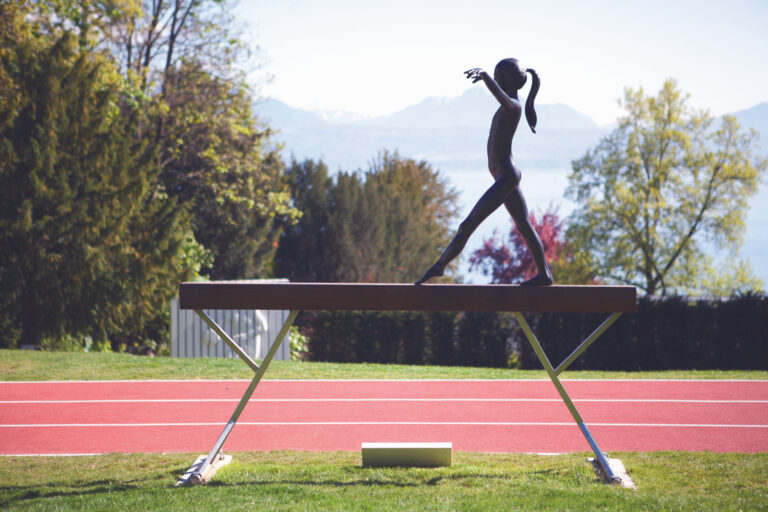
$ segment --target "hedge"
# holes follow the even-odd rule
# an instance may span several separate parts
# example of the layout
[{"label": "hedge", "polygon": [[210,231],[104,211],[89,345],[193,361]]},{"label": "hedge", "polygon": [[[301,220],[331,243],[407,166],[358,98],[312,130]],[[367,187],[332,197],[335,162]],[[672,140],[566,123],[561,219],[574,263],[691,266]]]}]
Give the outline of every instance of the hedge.
[{"label": "hedge", "polygon": [[[620,370],[711,369],[768,369],[768,297],[751,295],[723,300],[676,297],[639,299],[637,313],[624,315],[606,331],[596,343],[573,363],[570,369]],[[542,367],[510,313],[407,312],[351,312],[323,311],[302,313],[298,320],[302,331],[310,338],[309,359],[315,361],[358,362],[503,367],[519,366],[530,370]],[[557,366],[573,349],[607,318],[607,314],[564,314],[542,313],[525,315],[553,364]]]},{"label": "hedge", "polygon": [[[768,297],[753,295],[722,300],[704,299],[691,299],[683,297],[655,298],[640,298],[637,314],[625,314],[602,335],[600,339],[574,362],[570,369],[618,370],[721,369],[768,370]],[[560,362],[605,319],[606,315],[552,314],[526,315],[554,366]],[[520,347],[522,368],[537,368],[541,366],[527,342]]]},{"label": "hedge", "polygon": [[451,365],[490,367],[507,367],[509,358],[509,343],[512,333],[507,317],[500,313],[461,313],[449,312],[413,313],[391,312],[352,312],[324,311],[302,313],[298,321],[301,332],[309,337],[309,359],[316,361]]}]

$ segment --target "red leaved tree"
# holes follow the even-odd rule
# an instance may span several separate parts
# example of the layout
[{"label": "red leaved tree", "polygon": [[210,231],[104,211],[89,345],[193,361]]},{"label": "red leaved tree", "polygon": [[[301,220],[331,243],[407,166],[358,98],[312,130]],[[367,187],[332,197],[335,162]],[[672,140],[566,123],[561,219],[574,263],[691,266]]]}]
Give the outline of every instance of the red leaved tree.
[{"label": "red leaved tree", "polygon": [[[495,230],[492,237],[484,240],[482,248],[473,252],[469,260],[470,264],[470,272],[478,269],[486,276],[490,275],[494,284],[512,284],[524,281],[536,275],[537,269],[523,238],[513,224],[505,243]],[[530,215],[531,223],[541,239],[547,261],[552,265],[565,256],[566,250],[566,244],[562,238],[563,230],[563,221],[557,216],[557,208],[551,205],[540,217],[532,211]]]}]

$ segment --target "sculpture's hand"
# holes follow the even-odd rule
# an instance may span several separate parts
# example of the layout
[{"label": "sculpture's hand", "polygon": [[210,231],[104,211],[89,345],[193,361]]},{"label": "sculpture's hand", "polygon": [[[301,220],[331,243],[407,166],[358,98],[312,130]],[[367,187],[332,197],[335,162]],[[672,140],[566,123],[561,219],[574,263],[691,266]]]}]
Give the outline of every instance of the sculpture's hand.
[{"label": "sculpture's hand", "polygon": [[464,75],[465,73],[467,79],[472,79],[472,82],[475,83],[478,81],[482,80],[482,76],[481,75],[484,71],[480,68],[473,68],[464,72]]}]

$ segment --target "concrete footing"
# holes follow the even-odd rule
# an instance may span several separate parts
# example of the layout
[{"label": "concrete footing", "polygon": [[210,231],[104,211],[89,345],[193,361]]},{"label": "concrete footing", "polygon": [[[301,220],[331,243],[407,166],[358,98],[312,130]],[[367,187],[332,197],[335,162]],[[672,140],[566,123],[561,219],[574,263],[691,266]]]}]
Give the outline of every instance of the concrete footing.
[{"label": "concrete footing", "polygon": [[413,443],[362,443],[362,466],[367,467],[428,467],[451,466],[452,442],[415,442]]}]

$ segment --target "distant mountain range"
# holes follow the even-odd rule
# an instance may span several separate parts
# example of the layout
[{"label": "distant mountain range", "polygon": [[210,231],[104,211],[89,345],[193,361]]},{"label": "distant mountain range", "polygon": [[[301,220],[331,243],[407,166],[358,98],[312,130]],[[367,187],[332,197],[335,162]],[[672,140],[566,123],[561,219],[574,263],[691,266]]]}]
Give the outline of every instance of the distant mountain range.
[{"label": "distant mountain range", "polygon": [[[488,126],[490,117],[499,105],[486,89],[473,87],[460,96],[451,98],[431,97],[387,116],[366,117],[346,112],[334,111],[312,111],[293,108],[277,100],[269,99],[255,104],[256,113],[266,120],[279,123],[283,129],[293,129],[305,126],[340,125],[353,125],[373,127],[418,128],[473,126]],[[546,122],[549,128],[559,130],[590,130],[600,128],[592,119],[562,104],[536,106],[540,122]]]},{"label": "distant mountain range", "polygon": [[[382,150],[398,151],[403,156],[427,160],[435,167],[448,173],[462,169],[486,169],[485,147],[490,120],[498,105],[489,92],[482,88],[472,88],[457,98],[429,98],[387,116],[367,118],[343,112],[319,112],[294,108],[272,98],[254,105],[255,114],[277,131],[275,140],[284,144],[286,154],[300,160],[306,158],[323,159],[330,169],[354,170],[367,167],[370,161]],[[533,135],[522,119],[513,149],[517,162],[526,169],[569,169],[572,160],[580,157],[612,128],[599,126],[594,120],[564,104],[542,105],[536,107],[538,117],[537,134]],[[756,129],[763,134],[763,142],[768,136],[768,102],[735,114],[742,124]]]},{"label": "distant mountain range", "polygon": [[745,110],[739,111],[733,114],[738,120],[741,126],[755,129],[760,133],[761,145],[765,153],[768,152],[768,103],[761,103],[753,107]]}]

